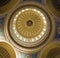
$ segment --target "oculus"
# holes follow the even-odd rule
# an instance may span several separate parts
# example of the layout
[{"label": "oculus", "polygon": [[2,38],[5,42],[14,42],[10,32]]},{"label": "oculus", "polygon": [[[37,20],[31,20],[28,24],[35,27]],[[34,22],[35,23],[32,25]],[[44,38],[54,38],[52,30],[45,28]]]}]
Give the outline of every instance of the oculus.
[{"label": "oculus", "polygon": [[11,11],[12,9],[13,11],[13,8],[21,1],[17,0],[13,0],[15,1],[11,0],[0,0],[0,16],[4,15]]},{"label": "oculus", "polygon": [[21,51],[24,51],[29,53],[29,51],[32,52],[36,52],[37,50],[41,50],[39,49],[43,47],[41,46],[43,46],[52,39],[53,39],[53,38],[55,34],[55,24],[54,20],[47,11],[48,10],[44,10],[46,9],[41,5],[39,3],[33,2],[29,1],[31,2],[24,2],[18,6],[18,8],[10,14],[8,16],[6,19],[4,28],[4,32],[7,39],[8,37],[8,41],[14,45],[15,47]]},{"label": "oculus", "polygon": [[14,50],[8,43],[4,42],[1,42],[0,40],[0,58],[16,58],[16,55]]},{"label": "oculus", "polygon": [[56,17],[60,18],[60,0],[48,0],[50,1],[46,0],[44,2],[46,6],[50,13],[54,15]]},{"label": "oculus", "polygon": [[41,55],[37,58],[60,58],[60,42],[56,41],[50,43],[45,47],[44,47],[40,54]]}]

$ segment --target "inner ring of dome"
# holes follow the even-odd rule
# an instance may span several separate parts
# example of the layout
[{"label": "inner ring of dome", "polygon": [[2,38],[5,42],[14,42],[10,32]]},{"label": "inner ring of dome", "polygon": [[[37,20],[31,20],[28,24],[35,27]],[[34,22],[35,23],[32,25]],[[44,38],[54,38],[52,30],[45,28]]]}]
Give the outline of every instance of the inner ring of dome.
[{"label": "inner ring of dome", "polygon": [[[31,8],[28,8],[24,9],[19,12],[18,12],[13,21],[13,30],[16,36],[21,39],[21,37],[27,38],[25,39],[24,40],[33,38],[37,36],[40,36],[40,38],[46,33],[47,27],[46,29],[47,25],[47,21],[43,13],[36,9]],[[33,42],[33,39],[32,40]],[[37,39],[36,38],[36,40],[37,40]]]}]

